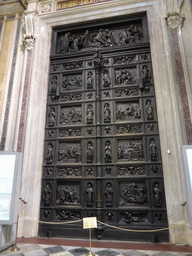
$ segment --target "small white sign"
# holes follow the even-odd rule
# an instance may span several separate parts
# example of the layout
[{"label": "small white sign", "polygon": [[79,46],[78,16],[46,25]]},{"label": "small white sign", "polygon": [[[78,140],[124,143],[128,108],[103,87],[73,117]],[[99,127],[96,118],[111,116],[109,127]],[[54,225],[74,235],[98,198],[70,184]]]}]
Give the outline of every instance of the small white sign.
[{"label": "small white sign", "polygon": [[97,218],[95,217],[91,217],[87,218],[83,218],[83,227],[84,229],[93,228],[97,228]]}]

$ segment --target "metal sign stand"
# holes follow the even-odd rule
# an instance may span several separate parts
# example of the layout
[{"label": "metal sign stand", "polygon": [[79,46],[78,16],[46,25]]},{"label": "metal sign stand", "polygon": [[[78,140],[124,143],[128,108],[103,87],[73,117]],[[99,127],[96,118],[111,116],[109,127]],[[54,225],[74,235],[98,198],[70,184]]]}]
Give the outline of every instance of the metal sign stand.
[{"label": "metal sign stand", "polygon": [[91,228],[89,228],[89,241],[90,251],[87,255],[86,253],[86,256],[99,256],[97,255],[92,252],[91,251]]},{"label": "metal sign stand", "polygon": [[91,251],[91,228],[96,228],[97,226],[97,221],[96,217],[91,217],[89,218],[83,218],[83,227],[84,229],[89,228],[89,244],[90,250],[88,254],[82,256],[99,256],[97,255],[92,252]]}]

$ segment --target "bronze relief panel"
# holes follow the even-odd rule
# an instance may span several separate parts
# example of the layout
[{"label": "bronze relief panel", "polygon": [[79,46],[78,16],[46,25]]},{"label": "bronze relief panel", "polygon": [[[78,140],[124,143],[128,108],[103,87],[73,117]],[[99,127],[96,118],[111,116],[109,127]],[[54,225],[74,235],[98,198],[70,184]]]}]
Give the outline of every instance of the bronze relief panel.
[{"label": "bronze relief panel", "polygon": [[[152,71],[150,51],[142,19],[135,19],[133,23],[123,21],[122,26],[105,24],[100,27],[94,24],[94,27],[66,30],[60,28],[55,29],[53,43],[54,47],[51,58],[46,121],[41,208],[40,219],[46,221],[66,222],[79,220],[83,218],[96,216],[98,220],[125,228],[132,226],[139,230],[141,225],[152,230],[154,224],[158,229],[162,225],[166,226],[166,208],[163,183],[163,175],[155,98],[155,91]],[[113,231],[99,224],[94,233],[98,238],[103,237],[107,239],[110,232],[110,237],[116,237],[117,231]],[[79,223],[74,223],[70,225],[71,236],[85,236]],[[62,226],[54,228],[54,233],[68,236],[69,228]],[[51,227],[42,224],[39,232],[45,236]],[[123,239],[127,239],[127,235],[119,231],[118,236]]]}]

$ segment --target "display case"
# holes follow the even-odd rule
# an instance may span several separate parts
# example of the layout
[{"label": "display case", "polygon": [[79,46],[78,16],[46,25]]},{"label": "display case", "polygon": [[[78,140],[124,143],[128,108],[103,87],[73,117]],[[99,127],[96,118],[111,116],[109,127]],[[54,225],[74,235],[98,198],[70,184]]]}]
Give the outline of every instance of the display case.
[{"label": "display case", "polygon": [[14,244],[16,239],[17,220],[18,212],[19,199],[20,187],[21,173],[22,157],[22,153],[14,152],[10,152],[2,151],[0,154],[0,251],[1,251]]},{"label": "display case", "polygon": [[189,214],[190,226],[192,229],[192,145],[185,145],[181,148],[183,149],[183,153],[185,169],[186,187],[187,198],[188,214]]}]

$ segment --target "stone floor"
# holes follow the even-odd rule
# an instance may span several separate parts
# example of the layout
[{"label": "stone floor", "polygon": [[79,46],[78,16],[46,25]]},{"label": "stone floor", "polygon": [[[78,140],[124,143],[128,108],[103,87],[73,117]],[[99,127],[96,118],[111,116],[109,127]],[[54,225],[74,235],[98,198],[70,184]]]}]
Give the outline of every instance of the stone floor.
[{"label": "stone floor", "polygon": [[[87,255],[90,251],[90,249],[85,247],[62,246],[58,245],[38,244],[30,244],[20,243],[16,245],[21,249],[19,251],[15,252],[11,252],[11,248],[9,248],[1,252],[0,254],[4,256],[59,256],[78,256]],[[92,253],[99,256],[192,256],[192,252],[180,252],[167,251],[145,250],[134,250],[120,249],[98,248],[91,248]]]}]

